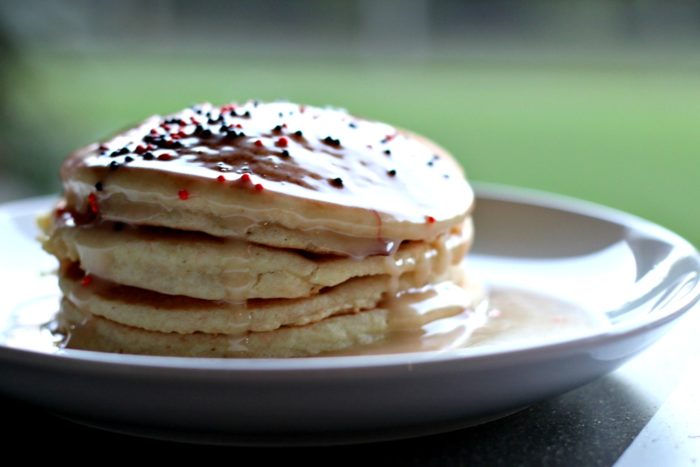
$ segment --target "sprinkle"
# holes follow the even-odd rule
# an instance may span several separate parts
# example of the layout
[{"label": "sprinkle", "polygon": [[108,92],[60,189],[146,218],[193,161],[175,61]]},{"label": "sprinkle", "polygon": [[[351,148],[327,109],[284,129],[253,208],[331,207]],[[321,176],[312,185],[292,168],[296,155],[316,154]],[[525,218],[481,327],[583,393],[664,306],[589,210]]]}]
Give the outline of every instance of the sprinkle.
[{"label": "sprinkle", "polygon": [[129,163],[134,161],[133,157],[129,156],[126,156],[124,160],[126,162],[124,163]]},{"label": "sprinkle", "polygon": [[251,179],[249,174],[247,173],[243,173],[245,174],[242,174],[239,180],[242,182],[246,182],[247,183],[251,182]]},{"label": "sprinkle", "polygon": [[109,165],[109,170],[111,170],[113,171],[119,168],[120,164],[118,162],[114,161],[111,161]]},{"label": "sprinkle", "polygon": [[243,115],[244,118],[250,118],[251,116],[251,115],[250,111],[246,111]]},{"label": "sprinkle", "polygon": [[294,136],[299,137],[303,137],[303,134],[301,130],[298,130],[294,132]]},{"label": "sprinkle", "polygon": [[352,123],[349,123],[348,127],[349,125],[349,127],[354,129],[358,127],[357,126],[355,123],[351,122]]},{"label": "sprinkle", "polygon": [[284,158],[289,158],[290,156],[290,154],[288,150],[282,150],[281,152],[281,156]]},{"label": "sprinkle", "polygon": [[264,188],[262,184],[258,183],[257,185],[256,183],[254,187],[256,191],[263,191]]},{"label": "sprinkle", "polygon": [[343,181],[341,178],[337,177],[338,178],[331,179],[330,182],[331,185],[337,188],[341,188],[344,186]]},{"label": "sprinkle", "polygon": [[425,216],[425,219],[428,224],[432,224],[436,222],[436,219],[432,216]]},{"label": "sprinkle", "polygon": [[90,193],[88,196],[87,200],[90,211],[94,214],[98,214],[99,212],[99,207],[96,195],[94,193]]},{"label": "sprinkle", "polygon": [[188,200],[189,198],[189,192],[187,191],[188,190],[182,189],[178,191],[178,196],[180,200]]},{"label": "sprinkle", "polygon": [[287,138],[283,137],[281,137],[276,141],[275,146],[285,148],[283,147],[287,147],[288,143],[288,142]]},{"label": "sprinkle", "polygon": [[390,169],[392,170],[388,170],[387,173],[388,176],[392,177],[396,176],[396,172],[397,173],[395,169]]},{"label": "sprinkle", "polygon": [[235,130],[227,129],[226,131],[225,138],[230,139],[235,139],[240,138],[245,136],[245,133],[241,132],[236,132]]},{"label": "sprinkle", "polygon": [[103,191],[103,183],[99,181],[95,184],[95,189],[98,191]]},{"label": "sprinkle", "polygon": [[435,164],[434,163],[432,160],[428,162],[427,165],[431,167]]},{"label": "sprinkle", "polygon": [[226,180],[224,176],[223,175],[219,175],[216,180],[220,183],[224,183]]},{"label": "sprinkle", "polygon": [[139,155],[141,155],[147,151],[147,147],[143,145],[139,145],[135,148],[134,152]]},{"label": "sprinkle", "polygon": [[105,144],[101,144],[98,146],[98,150],[103,151],[104,151],[108,150],[108,146]]},{"label": "sprinkle", "polygon": [[264,147],[264,145],[262,141],[258,139],[254,142],[255,146],[260,147]]},{"label": "sprinkle", "polygon": [[110,155],[111,158],[114,158],[119,156],[120,155],[118,151],[113,151]]},{"label": "sprinkle", "polygon": [[152,152],[147,152],[142,155],[142,157],[143,159],[149,161],[154,159],[155,157]]},{"label": "sprinkle", "polygon": [[272,132],[278,133],[282,131],[282,126],[280,125],[276,125],[272,130]]},{"label": "sprinkle", "polygon": [[384,154],[388,156],[392,155],[391,154],[391,151],[388,149],[387,149],[383,151]]},{"label": "sprinkle", "polygon": [[157,159],[161,161],[169,161],[173,159],[173,157],[171,154],[167,153],[163,153],[158,156]]},{"label": "sprinkle", "polygon": [[340,140],[338,139],[332,138],[331,136],[327,136],[322,140],[323,142],[324,143],[331,146],[339,147],[340,145]]},{"label": "sprinkle", "polygon": [[88,274],[83,277],[81,281],[81,286],[86,287],[90,285],[93,281],[93,277],[92,276]]}]

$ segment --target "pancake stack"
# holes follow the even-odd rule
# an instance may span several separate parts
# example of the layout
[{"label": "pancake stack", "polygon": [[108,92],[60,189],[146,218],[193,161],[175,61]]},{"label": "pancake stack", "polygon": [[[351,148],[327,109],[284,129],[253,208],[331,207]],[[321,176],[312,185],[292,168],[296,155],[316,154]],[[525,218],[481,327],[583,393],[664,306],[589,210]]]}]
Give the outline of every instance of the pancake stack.
[{"label": "pancake stack", "polygon": [[474,196],[461,170],[448,153],[426,139],[383,123],[356,118],[341,110],[277,102],[253,102],[220,106],[198,105],[165,117],[156,116],[100,144],[93,144],[70,155],[61,170],[65,196],[53,212],[41,219],[44,248],[59,259],[59,283],[64,295],[57,322],[70,347],[121,353],[219,357],[296,357],[359,349],[391,339],[396,333],[422,333],[429,323],[469,312],[479,294],[465,284],[461,264],[472,240],[471,210]]}]

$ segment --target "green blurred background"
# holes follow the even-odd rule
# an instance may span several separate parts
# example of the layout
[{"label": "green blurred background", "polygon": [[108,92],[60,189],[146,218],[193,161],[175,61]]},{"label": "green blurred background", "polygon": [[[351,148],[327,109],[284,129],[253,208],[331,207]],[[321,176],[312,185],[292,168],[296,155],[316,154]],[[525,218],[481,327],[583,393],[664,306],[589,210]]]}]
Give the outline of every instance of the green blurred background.
[{"label": "green blurred background", "polygon": [[0,13],[0,201],[59,191],[58,166],[67,153],[154,113],[166,113],[203,100],[220,103],[251,98],[287,100],[344,107],[354,113],[406,127],[431,137],[458,157],[472,179],[529,187],[565,194],[613,206],[659,222],[700,245],[700,3],[687,1],[595,1],[469,2],[444,0],[284,1],[86,1],[3,1]]}]

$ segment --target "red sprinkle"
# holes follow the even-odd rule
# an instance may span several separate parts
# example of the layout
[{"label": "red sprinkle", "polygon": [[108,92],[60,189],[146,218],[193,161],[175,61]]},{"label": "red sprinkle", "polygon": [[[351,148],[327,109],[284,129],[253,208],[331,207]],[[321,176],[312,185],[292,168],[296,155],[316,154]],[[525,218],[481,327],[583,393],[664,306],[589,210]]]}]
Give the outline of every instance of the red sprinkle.
[{"label": "red sprinkle", "polygon": [[425,216],[425,217],[427,223],[432,224],[436,222],[436,219],[432,216]]},{"label": "red sprinkle", "polygon": [[219,175],[216,180],[220,183],[224,183],[226,180],[224,176],[223,175]]},{"label": "red sprinkle", "polygon": [[169,161],[173,159],[173,157],[172,155],[167,153],[163,153],[158,156],[157,159],[161,161]]},{"label": "red sprinkle", "polygon": [[155,135],[159,134],[159,131],[155,128],[154,128],[150,130],[150,134]]},{"label": "red sprinkle", "polygon": [[85,287],[89,286],[93,281],[93,278],[90,274],[86,275],[82,278],[81,283],[82,286]]},{"label": "red sprinkle", "polygon": [[251,182],[251,179],[249,174],[247,173],[243,173],[239,180],[243,182]]},{"label": "red sprinkle", "polygon": [[147,147],[143,145],[138,145],[135,149],[134,151],[135,153],[140,155],[146,152],[147,151]]},{"label": "red sprinkle", "polygon": [[235,127],[240,129],[243,128],[243,125],[239,123],[238,123],[234,125],[236,126]]},{"label": "red sprinkle", "polygon": [[287,138],[283,137],[280,137],[275,144],[275,146],[284,148],[288,146],[288,142]]},{"label": "red sprinkle", "polygon": [[96,195],[94,193],[90,193],[88,196],[87,200],[89,207],[90,211],[94,214],[98,214],[99,212],[99,207]]},{"label": "red sprinkle", "polygon": [[254,144],[258,147],[263,147],[264,145],[262,141],[260,140],[256,140]]},{"label": "red sprinkle", "polygon": [[185,200],[189,199],[189,195],[190,196],[188,191],[184,189],[182,189],[178,191],[178,196],[181,200]]},{"label": "red sprinkle", "polygon": [[263,191],[264,188],[263,185],[258,183],[254,187],[256,191]]}]

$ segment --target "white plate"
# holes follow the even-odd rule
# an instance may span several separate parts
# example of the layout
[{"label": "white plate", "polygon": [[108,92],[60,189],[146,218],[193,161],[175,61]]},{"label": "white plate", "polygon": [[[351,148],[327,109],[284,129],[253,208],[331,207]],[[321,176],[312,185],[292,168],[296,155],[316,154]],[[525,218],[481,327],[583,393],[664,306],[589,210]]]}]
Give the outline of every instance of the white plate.
[{"label": "white plate", "polygon": [[532,403],[565,392],[609,372],[659,338],[669,325],[699,299],[700,258],[692,246],[676,235],[660,227],[627,214],[583,202],[504,187],[479,186],[476,220],[478,241],[468,260],[491,287],[548,296],[582,308],[604,324],[578,334],[543,333],[541,338],[477,346],[448,352],[294,359],[201,359],[120,355],[74,350],[57,350],[38,338],[38,325],[57,308],[58,294],[55,277],[44,274],[55,267],[54,261],[40,250],[35,241],[34,216],[52,205],[50,197],[17,202],[0,207],[0,391],[83,422],[125,432],[198,442],[250,444],[291,444],[342,443],[413,436],[464,427],[508,414]]}]

